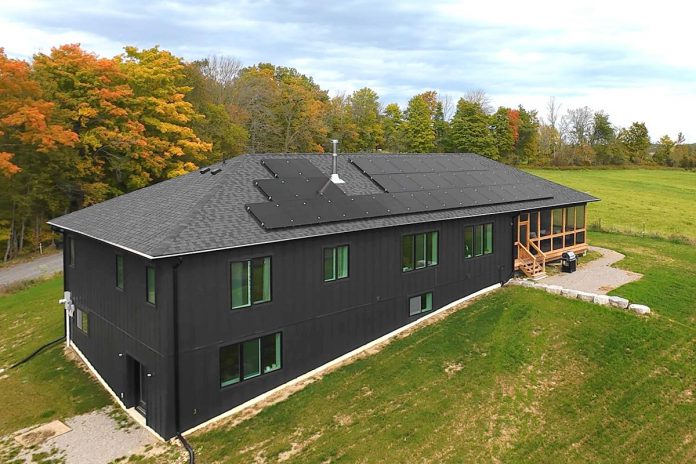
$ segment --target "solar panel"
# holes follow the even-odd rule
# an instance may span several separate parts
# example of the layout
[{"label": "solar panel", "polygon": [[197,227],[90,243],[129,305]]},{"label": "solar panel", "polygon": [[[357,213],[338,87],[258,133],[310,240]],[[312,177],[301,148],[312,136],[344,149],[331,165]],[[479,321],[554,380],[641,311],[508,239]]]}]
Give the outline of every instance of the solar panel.
[{"label": "solar panel", "polygon": [[378,217],[535,200],[551,198],[544,184],[531,181],[527,175],[485,159],[455,155],[430,155],[426,158],[406,156],[397,157],[381,156],[370,157],[362,156],[350,160],[356,167],[364,172],[386,192],[380,194],[348,196],[307,159],[270,159],[261,161],[277,178],[256,180],[255,184],[271,201],[246,205],[248,210],[266,230]]},{"label": "solar panel", "polygon": [[262,159],[261,164],[271,171],[272,174],[276,177],[284,178],[295,177],[324,177],[323,173],[307,159],[300,158],[284,159]]},{"label": "solar panel", "polygon": [[340,188],[333,183],[326,177],[287,177],[289,178],[271,179],[264,179],[254,180],[255,184],[269,200],[278,201],[282,201],[290,199],[306,199],[318,196],[333,197],[344,195]]}]

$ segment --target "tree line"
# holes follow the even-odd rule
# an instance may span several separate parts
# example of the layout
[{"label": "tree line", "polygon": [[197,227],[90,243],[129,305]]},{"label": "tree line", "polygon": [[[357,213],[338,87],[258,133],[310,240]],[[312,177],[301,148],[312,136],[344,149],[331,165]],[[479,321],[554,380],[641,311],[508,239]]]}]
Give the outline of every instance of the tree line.
[{"label": "tree line", "polygon": [[396,103],[383,104],[375,91],[369,88],[333,95],[296,69],[265,63],[244,67],[237,59],[216,56],[188,62],[159,47],[147,49],[126,46],[123,53],[110,58],[100,57],[70,43],[36,55],[29,61],[9,58],[0,47],[0,241],[5,241],[5,261],[53,237],[44,225],[47,219],[196,169],[200,166],[243,153],[284,152],[323,152],[330,148],[330,139],[339,139],[342,152],[386,152],[401,153],[472,152],[511,164],[542,165],[655,164],[696,168],[696,155],[680,134],[673,140],[665,135],[656,146],[651,145],[646,125],[637,121],[627,128],[615,128],[606,113],[585,108],[571,109],[562,114],[556,101],[550,98],[546,116],[522,106],[492,108],[490,98],[481,90],[470,91],[457,101],[431,90],[413,96],[404,108]]}]

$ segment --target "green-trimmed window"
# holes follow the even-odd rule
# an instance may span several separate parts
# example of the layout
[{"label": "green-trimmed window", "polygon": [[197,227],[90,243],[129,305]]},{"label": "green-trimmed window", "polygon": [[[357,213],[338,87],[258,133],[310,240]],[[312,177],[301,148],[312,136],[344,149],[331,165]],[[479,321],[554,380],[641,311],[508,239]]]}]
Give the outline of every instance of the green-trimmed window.
[{"label": "green-trimmed window", "polygon": [[349,274],[349,248],[348,244],[343,246],[333,247],[324,249],[324,282],[332,281],[347,278]]},{"label": "green-trimmed window", "polygon": [[76,317],[76,322],[77,328],[86,334],[90,333],[89,332],[89,314],[81,309],[76,309],[75,313]]},{"label": "green-trimmed window", "polygon": [[437,265],[438,263],[438,231],[402,236],[402,271],[405,272]]},{"label": "green-trimmed window", "polygon": [[464,258],[472,258],[474,255],[474,226],[466,226],[464,229]]},{"label": "green-trimmed window", "polygon": [[152,304],[156,304],[156,272],[154,267],[148,266],[146,268],[146,301]]},{"label": "green-trimmed window", "polygon": [[432,310],[432,292],[427,292],[427,293],[409,298],[409,315],[413,316],[422,313]]},{"label": "green-trimmed window", "polygon": [[220,374],[220,386],[224,387],[265,374],[272,372],[281,368],[281,357],[282,346],[280,333],[276,333],[223,347],[219,350]]},{"label": "green-trimmed window", "polygon": [[474,255],[479,256],[483,255],[484,235],[484,226],[482,225],[475,226],[474,249]]},{"label": "green-trimmed window", "polygon": [[231,305],[232,309],[246,307],[256,304],[267,302],[271,300],[271,257],[263,257],[244,261],[231,263]]},{"label": "green-trimmed window", "polygon": [[483,252],[485,254],[493,254],[493,223],[488,223],[483,225],[483,231],[484,235]]},{"label": "green-trimmed window", "polygon": [[124,288],[124,259],[123,255],[117,254],[116,257],[116,288],[123,290]]}]

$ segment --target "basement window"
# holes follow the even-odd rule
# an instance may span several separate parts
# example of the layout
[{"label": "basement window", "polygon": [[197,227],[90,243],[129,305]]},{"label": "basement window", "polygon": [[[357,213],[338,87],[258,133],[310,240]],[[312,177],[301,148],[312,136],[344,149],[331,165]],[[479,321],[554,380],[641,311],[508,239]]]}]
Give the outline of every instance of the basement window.
[{"label": "basement window", "polygon": [[220,388],[272,372],[281,368],[281,355],[282,345],[280,332],[227,346],[220,348]]},{"label": "basement window", "polygon": [[151,304],[156,305],[156,273],[155,268],[150,266],[146,266],[146,301]]},{"label": "basement window", "polygon": [[349,273],[349,248],[348,244],[343,246],[333,247],[324,249],[324,281],[327,282],[347,278]]},{"label": "basement window", "polygon": [[120,290],[124,290],[124,259],[123,255],[117,254],[116,257],[116,288]]},{"label": "basement window", "polygon": [[406,272],[427,267],[438,265],[438,231],[402,236],[402,272]]},{"label": "basement window", "polygon": [[412,297],[409,300],[409,315],[411,316],[423,313],[432,310],[432,291],[424,294]]},{"label": "basement window", "polygon": [[271,301],[271,257],[263,257],[244,261],[231,263],[231,305],[232,309],[247,307],[252,305]]},{"label": "basement window", "polygon": [[76,325],[78,329],[80,329],[83,333],[88,334],[89,332],[89,314],[81,309],[76,309],[75,313],[76,317]]}]

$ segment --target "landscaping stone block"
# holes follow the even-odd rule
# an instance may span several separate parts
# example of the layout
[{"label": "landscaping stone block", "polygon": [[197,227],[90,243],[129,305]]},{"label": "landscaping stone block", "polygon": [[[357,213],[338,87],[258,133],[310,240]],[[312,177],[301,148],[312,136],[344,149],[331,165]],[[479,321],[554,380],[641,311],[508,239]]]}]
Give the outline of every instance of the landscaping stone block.
[{"label": "landscaping stone block", "polygon": [[578,291],[577,294],[577,299],[583,301],[592,303],[594,300],[594,294],[586,292]]},{"label": "landscaping stone block", "polygon": [[567,298],[576,299],[578,294],[578,290],[568,289],[565,288],[561,290],[561,295],[567,297]]},{"label": "landscaping stone block", "polygon": [[545,289],[548,293],[559,295],[560,295],[562,290],[563,290],[563,287],[556,285],[547,285]]},{"label": "landscaping stone block", "polygon": [[629,300],[620,297],[614,296],[610,296],[612,297],[609,297],[610,302],[610,306],[619,308],[623,309],[627,309],[629,306]]},{"label": "landscaping stone block", "polygon": [[637,304],[630,304],[629,308],[628,309],[640,315],[650,314],[651,311],[649,307],[645,305]]},{"label": "landscaping stone block", "polygon": [[594,297],[593,301],[594,303],[599,305],[608,306],[610,302],[610,297],[606,295],[602,295],[596,294]]}]

